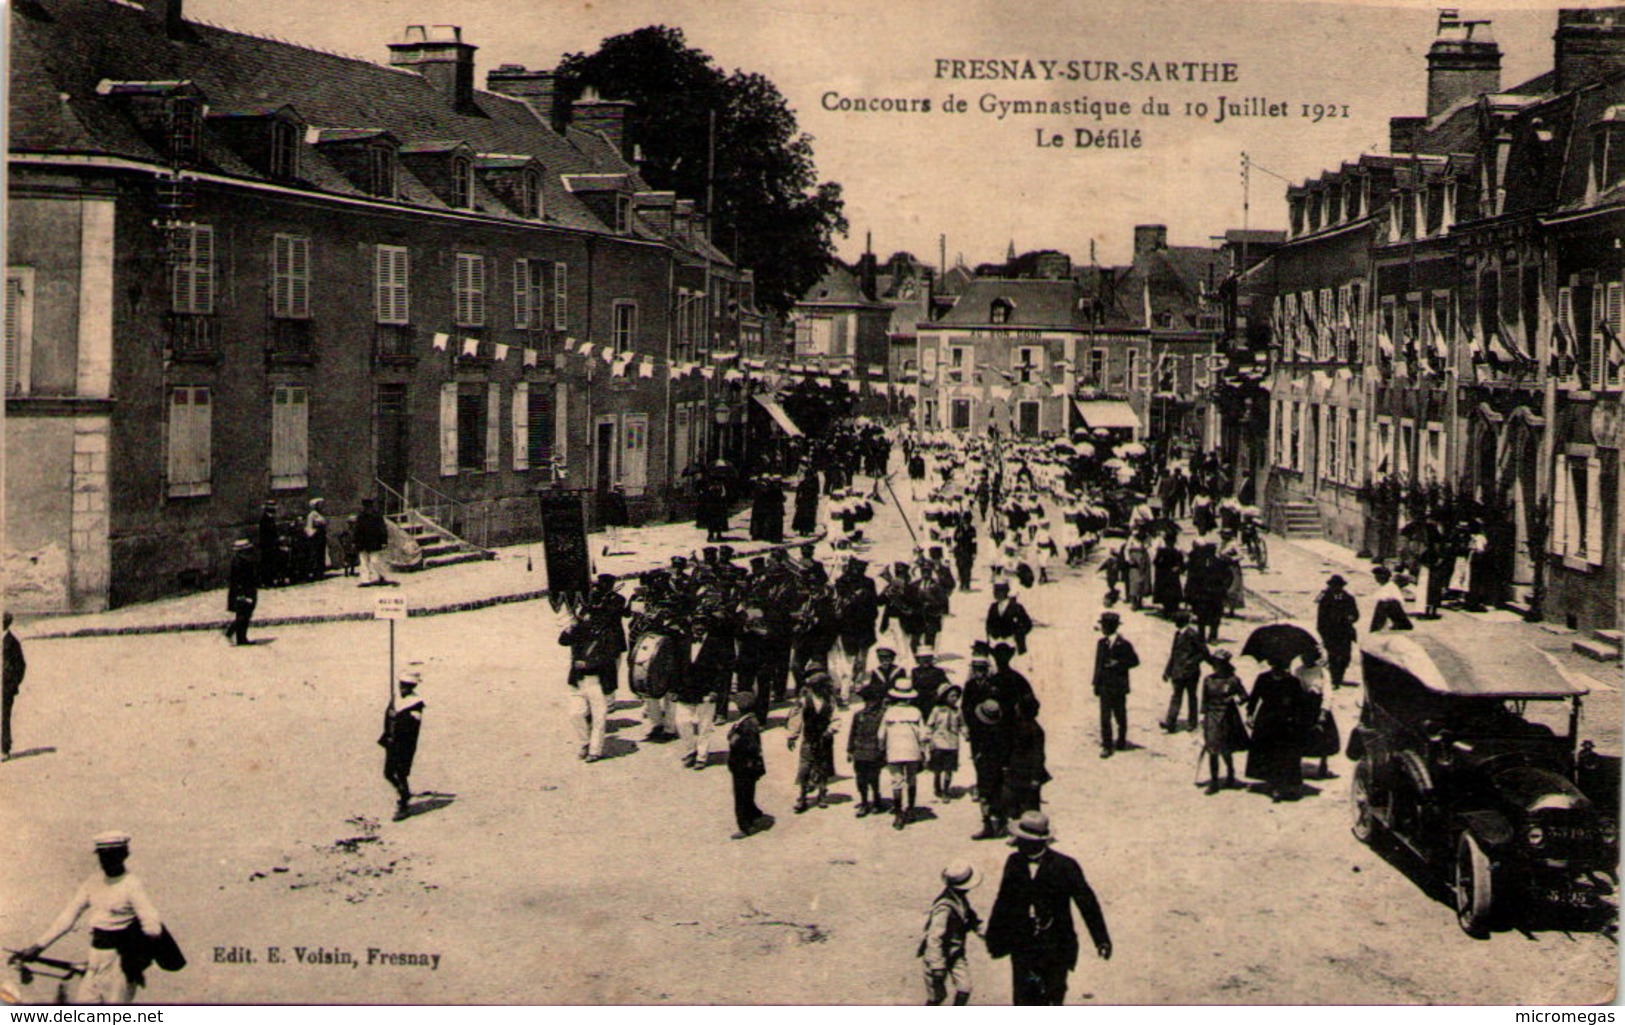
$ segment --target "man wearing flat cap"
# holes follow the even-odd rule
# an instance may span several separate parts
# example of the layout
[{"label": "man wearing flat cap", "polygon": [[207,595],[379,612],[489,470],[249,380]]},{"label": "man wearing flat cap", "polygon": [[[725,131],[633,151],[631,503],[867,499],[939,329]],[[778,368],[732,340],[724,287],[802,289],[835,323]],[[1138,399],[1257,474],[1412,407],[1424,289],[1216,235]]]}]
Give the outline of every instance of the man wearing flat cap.
[{"label": "man wearing flat cap", "polygon": [[102,870],[82,882],[64,909],[37,942],[16,952],[13,961],[26,962],[35,958],[75,927],[85,916],[91,931],[86,969],[77,991],[77,1003],[100,1004],[130,1004],[136,988],[145,984],[144,971],[152,959],[151,946],[164,935],[163,921],[140,879],[125,869],[131,836],[123,831],[108,831],[94,837],[93,845]]},{"label": "man wearing flat cap", "polygon": [[252,542],[245,537],[234,542],[228,571],[227,588],[227,609],[235,617],[226,630],[227,639],[235,646],[248,645],[247,631],[257,604],[259,568]]},{"label": "man wearing flat cap", "polygon": [[985,935],[989,953],[993,958],[1011,957],[1013,1001],[1015,1005],[1059,1005],[1065,1002],[1069,974],[1075,967],[1080,949],[1070,907],[1075,903],[1101,960],[1110,960],[1113,948],[1102,909],[1078,862],[1052,849],[1054,840],[1048,816],[1040,811],[1027,811],[1011,827],[1011,843],[1018,849],[1008,857]]},{"label": "man wearing flat cap", "polygon": [[397,790],[398,800],[394,818],[398,821],[408,817],[411,794],[409,780],[418,744],[425,704],[416,691],[422,675],[414,671],[401,673],[385,715],[383,732],[378,742],[386,751],[383,777]]}]

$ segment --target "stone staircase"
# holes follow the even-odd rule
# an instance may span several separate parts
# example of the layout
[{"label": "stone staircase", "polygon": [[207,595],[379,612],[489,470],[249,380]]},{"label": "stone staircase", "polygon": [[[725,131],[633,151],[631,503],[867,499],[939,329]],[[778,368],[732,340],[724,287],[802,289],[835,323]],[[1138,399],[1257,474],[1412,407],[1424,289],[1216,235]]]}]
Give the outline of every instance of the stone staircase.
[{"label": "stone staircase", "polygon": [[1572,650],[1591,659],[1602,662],[1619,661],[1622,655],[1622,631],[1613,629],[1598,629],[1592,631],[1591,637],[1576,639],[1572,644]]},{"label": "stone staircase", "polygon": [[1319,510],[1315,503],[1300,501],[1283,501],[1276,506],[1283,536],[1289,538],[1316,538],[1321,536],[1321,524]]},{"label": "stone staircase", "polygon": [[463,539],[416,509],[389,515],[388,520],[417,546],[420,558],[409,564],[396,566],[400,571],[415,571],[456,564],[495,558],[495,553]]}]

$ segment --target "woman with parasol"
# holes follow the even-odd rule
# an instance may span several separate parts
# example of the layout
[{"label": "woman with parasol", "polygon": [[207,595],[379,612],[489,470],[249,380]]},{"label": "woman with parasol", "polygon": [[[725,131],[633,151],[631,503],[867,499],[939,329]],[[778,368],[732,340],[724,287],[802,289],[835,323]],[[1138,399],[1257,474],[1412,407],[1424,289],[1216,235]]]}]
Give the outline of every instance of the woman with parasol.
[{"label": "woman with parasol", "polygon": [[1270,668],[1258,677],[1247,700],[1247,710],[1252,722],[1252,735],[1245,775],[1262,782],[1274,802],[1301,795],[1303,784],[1302,764],[1310,729],[1315,725],[1320,697],[1310,692],[1290,669],[1294,660],[1319,650],[1310,632],[1293,624],[1276,624],[1253,631],[1241,654],[1268,663]]}]

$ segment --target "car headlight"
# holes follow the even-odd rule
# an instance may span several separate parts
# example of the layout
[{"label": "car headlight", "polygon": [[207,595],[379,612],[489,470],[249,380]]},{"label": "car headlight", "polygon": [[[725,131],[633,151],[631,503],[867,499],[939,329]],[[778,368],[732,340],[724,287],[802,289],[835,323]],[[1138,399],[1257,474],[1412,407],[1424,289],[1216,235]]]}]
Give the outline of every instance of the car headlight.
[{"label": "car headlight", "polygon": [[1526,827],[1525,834],[1525,840],[1528,845],[1532,847],[1538,847],[1544,842],[1545,836],[1543,827],[1537,823],[1532,823]]}]

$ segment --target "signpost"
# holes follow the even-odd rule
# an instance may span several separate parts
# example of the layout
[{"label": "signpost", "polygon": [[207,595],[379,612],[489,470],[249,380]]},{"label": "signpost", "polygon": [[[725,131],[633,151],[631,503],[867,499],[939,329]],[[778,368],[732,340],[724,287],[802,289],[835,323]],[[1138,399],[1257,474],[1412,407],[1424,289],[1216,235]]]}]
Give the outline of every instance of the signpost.
[{"label": "signpost", "polygon": [[396,680],[395,673],[395,621],[407,619],[407,606],[405,597],[394,595],[386,595],[375,598],[374,618],[378,620],[387,620],[389,624],[389,685],[392,704],[394,696]]}]

